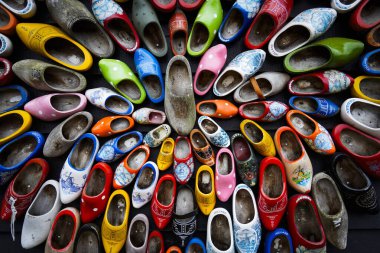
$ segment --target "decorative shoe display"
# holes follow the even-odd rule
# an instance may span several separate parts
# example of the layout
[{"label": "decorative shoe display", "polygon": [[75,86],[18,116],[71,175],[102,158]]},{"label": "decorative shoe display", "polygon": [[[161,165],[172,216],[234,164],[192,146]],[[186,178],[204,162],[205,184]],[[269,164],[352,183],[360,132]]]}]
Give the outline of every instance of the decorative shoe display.
[{"label": "decorative shoe display", "polygon": [[221,100],[215,99],[217,100],[206,100],[199,102],[196,106],[197,113],[201,115],[211,117],[224,119],[228,119],[233,117],[236,116],[238,112],[238,108],[233,104],[227,100]]},{"label": "decorative shoe display", "polygon": [[154,190],[155,190],[159,176],[159,171],[157,165],[153,162],[149,161],[143,165],[138,174],[135,183],[132,194],[132,203],[133,207],[137,209],[142,207],[152,199]]},{"label": "decorative shoe display", "polygon": [[20,135],[29,130],[32,124],[32,118],[30,114],[29,113],[22,110],[12,110],[14,111],[9,111],[0,115],[0,145],[2,145],[6,143]]},{"label": "decorative shoe display", "polygon": [[177,2],[177,0],[159,1],[161,0],[150,0],[151,4],[155,7],[153,8],[160,10],[158,11],[167,12],[171,12],[175,9]]},{"label": "decorative shoe display", "polygon": [[[14,75],[12,69],[12,64],[9,60],[0,57],[0,70],[1,68],[0,75],[0,86],[5,85],[6,85],[12,81],[14,77]],[[1,14],[1,8],[0,10],[0,16]]]},{"label": "decorative shoe display", "polygon": [[343,0],[331,0],[331,7],[335,9],[338,13],[346,13],[351,11],[362,1],[360,0],[351,0],[347,1]]},{"label": "decorative shoe display", "polygon": [[287,55],[284,60],[284,68],[291,73],[296,74],[324,69],[339,68],[356,61],[356,60],[361,54],[364,48],[364,44],[360,41],[346,38],[333,37],[318,41],[296,50]]},{"label": "decorative shoe display", "polygon": [[194,0],[190,1],[184,0],[178,0],[178,2],[181,8],[187,11],[192,11],[201,7],[201,6],[204,2],[204,0]]},{"label": "decorative shoe display", "polygon": [[154,230],[149,234],[147,250],[147,253],[164,253],[164,240],[162,235],[158,230]]},{"label": "decorative shoe display", "polygon": [[185,253],[206,253],[206,248],[203,242],[200,238],[196,237],[195,237],[191,239],[187,245],[185,251]]},{"label": "decorative shoe display", "polygon": [[157,158],[157,163],[159,170],[163,171],[166,170],[173,164],[174,156],[173,151],[174,153],[174,147],[175,143],[173,139],[169,137],[164,140],[161,146],[160,151]]},{"label": "decorative shoe display", "polygon": [[0,114],[17,109],[21,107],[28,101],[29,97],[28,91],[26,89],[19,85],[11,85],[7,86],[0,86]]},{"label": "decorative shoe display", "polygon": [[297,110],[291,110],[286,114],[286,119],[288,124],[305,142],[312,150],[320,154],[329,155],[333,154],[336,150],[334,143],[328,131],[321,125],[316,121],[309,116],[302,112]]},{"label": "decorative shoe display", "polygon": [[91,68],[93,61],[91,54],[87,49],[77,42],[73,40],[66,35],[58,28],[47,24],[35,23],[21,23],[16,26],[16,32],[21,40],[29,49],[46,57],[66,67],[79,71],[85,71]]},{"label": "decorative shoe display", "polygon": [[[0,8],[0,14],[1,20],[5,20],[0,24],[0,33],[6,35],[6,36],[10,36],[14,34],[15,33],[15,29],[18,22],[16,18],[8,9],[1,5]],[[3,2],[5,1],[0,1]]]},{"label": "decorative shoe display", "polygon": [[[226,148],[221,148],[218,153],[216,158],[215,173],[215,188],[217,196],[220,201],[224,202],[228,201],[234,190],[236,186],[236,173],[234,160],[232,152]],[[245,179],[250,175],[244,174],[239,171],[241,174],[243,179]]]},{"label": "decorative shoe display", "polygon": [[34,16],[37,10],[37,8],[34,0],[27,0],[20,4],[17,4],[10,0],[1,0],[0,2],[2,6],[3,6],[9,10],[11,12],[21,17],[22,18],[30,18]]},{"label": "decorative shoe display", "polygon": [[209,166],[213,166],[215,163],[215,155],[213,150],[211,146],[206,138],[202,133],[201,131],[197,129],[193,129],[190,134],[190,142],[196,158],[201,163]]},{"label": "decorative shoe display", "polygon": [[240,129],[245,138],[251,143],[255,150],[263,156],[275,156],[276,152],[272,137],[271,137],[267,131],[266,131],[254,121],[245,119],[240,124]]},{"label": "decorative shoe display", "polygon": [[83,111],[87,104],[87,99],[83,94],[77,93],[54,93],[35,98],[24,105],[24,110],[28,112],[33,116],[41,120],[46,121],[53,121],[64,118],[68,117],[78,112]]},{"label": "decorative shoe display", "polygon": [[126,244],[126,252],[137,253],[146,253],[147,246],[147,242],[149,231],[149,221],[146,215],[144,214],[138,214],[131,220],[130,225],[128,232]]},{"label": "decorative shoe display", "polygon": [[0,53],[0,57],[9,57],[13,52],[13,44],[11,40],[6,36],[2,34],[0,34],[0,40],[1,44]]},{"label": "decorative shoe display", "polygon": [[179,9],[177,9],[169,21],[169,29],[170,43],[171,49],[174,55],[185,55],[186,53],[186,47],[188,39],[188,22],[185,14]]},{"label": "decorative shoe display", "polygon": [[337,16],[336,10],[329,8],[314,8],[303,11],[299,14],[276,33],[270,41],[268,46],[268,50],[271,55],[277,57],[282,57],[303,46],[314,40],[324,34],[332,25],[335,21]]},{"label": "decorative shoe display", "polygon": [[252,102],[244,104],[239,107],[239,113],[241,117],[259,122],[271,122],[276,121],[282,118],[289,111],[289,107],[285,104],[280,102],[274,101],[260,101],[258,102]]},{"label": "decorative shoe display", "polygon": [[380,75],[380,63],[379,65],[380,57],[380,49],[375,49],[375,50],[368,52],[362,56],[361,61],[361,67],[365,73],[372,75]]},{"label": "decorative shoe display", "polygon": [[372,76],[359,76],[355,78],[353,86],[351,88],[351,94],[354,98],[355,97],[361,98],[375,103],[380,104],[380,77]]},{"label": "decorative shoe display", "polygon": [[130,101],[135,104],[140,104],[144,101],[146,97],[146,93],[144,89],[137,76],[133,72],[128,65],[123,62],[119,60],[111,59],[101,59],[98,64],[101,72],[106,81],[122,95]]},{"label": "decorative shoe display", "polygon": [[195,194],[198,206],[201,211],[205,216],[209,215],[214,208],[216,203],[214,176],[213,170],[208,165],[203,165],[198,168],[196,175],[195,188]]},{"label": "decorative shoe display", "polygon": [[289,104],[293,109],[298,110],[311,116],[321,118],[327,118],[332,117],[338,114],[340,110],[340,108],[333,102],[329,99],[319,97],[307,96],[292,96],[289,100]]},{"label": "decorative shoe display", "polygon": [[214,120],[207,116],[200,116],[198,120],[198,124],[200,129],[208,140],[214,145],[217,147],[228,147],[230,144],[229,136],[228,135]]},{"label": "decorative shoe display", "polygon": [[235,253],[234,240],[234,236],[233,227],[230,214],[226,209],[222,208],[215,208],[210,214],[208,218],[207,227],[207,235],[206,244],[207,252],[226,253]]},{"label": "decorative shoe display", "polygon": [[187,44],[187,51],[190,56],[196,57],[204,54],[205,52],[211,45],[222,22],[223,16],[223,11],[222,6],[220,0],[209,0],[204,2],[193,24],[189,38]]},{"label": "decorative shoe display", "polygon": [[267,234],[264,245],[264,253],[271,253],[275,252],[280,253],[286,253],[284,252],[290,253],[294,253],[293,248],[292,239],[288,231],[282,228],[277,228],[277,229]]},{"label": "decorative shoe display", "polygon": [[128,115],[132,113],[134,109],[133,104],[127,99],[113,91],[107,88],[102,87],[100,88],[95,88],[86,90],[85,94],[89,102],[95,106],[108,111],[115,114],[122,115]]},{"label": "decorative shoe display", "polygon": [[92,223],[88,224],[86,224],[82,226],[79,230],[75,240],[75,249],[73,252],[77,253],[96,252],[100,252],[101,250],[101,244],[100,233],[101,233],[99,228],[96,224]]},{"label": "decorative shoe display", "polygon": [[129,116],[109,116],[101,119],[92,127],[91,132],[97,136],[98,137],[108,137],[112,135],[123,133],[130,130],[134,127],[134,119]]},{"label": "decorative shoe display", "polygon": [[164,103],[166,116],[170,124],[177,133],[184,136],[188,135],[193,128],[196,120],[196,116],[195,101],[192,83],[192,72],[188,60],[182,56],[179,55],[172,57],[167,66],[165,81],[165,99]]},{"label": "decorative shoe display", "polygon": [[352,14],[351,16],[350,23],[351,27],[356,31],[360,31],[369,29],[379,24],[380,24],[380,18],[378,14],[380,10],[380,8],[378,4],[375,0],[362,0],[361,2]]},{"label": "decorative shoe display", "polygon": [[225,96],[231,93],[250,79],[262,66],[265,60],[266,56],[266,52],[260,49],[250,50],[243,52],[239,54],[232,60],[218,77],[215,82],[213,88],[213,92],[217,97]]},{"label": "decorative shoe display", "polygon": [[192,151],[190,141],[188,137],[178,136],[176,139],[174,149],[174,160],[173,169],[174,175],[177,181],[181,184],[186,184],[190,179],[193,173],[194,169],[194,163]]},{"label": "decorative shoe display", "polygon": [[145,144],[152,148],[160,146],[165,139],[171,134],[171,127],[167,124],[163,124],[150,131],[146,134],[143,141],[144,143]]},{"label": "decorative shoe display", "polygon": [[155,124],[159,125],[164,123],[166,119],[166,117],[165,113],[159,110],[152,109],[150,108],[145,107],[137,110],[132,114],[132,118],[137,122],[135,123],[146,125],[151,124]]},{"label": "decorative shoe display", "polygon": [[366,39],[368,44],[374,47],[380,47],[380,38],[378,34],[380,33],[380,24],[378,24],[378,25],[372,28],[367,35]]},{"label": "decorative shoe display", "polygon": [[274,137],[276,149],[277,149],[279,156],[285,168],[287,180],[288,184],[295,190],[298,192],[306,194],[306,193],[310,192],[313,174],[313,169],[311,161],[301,141],[295,131],[289,127],[285,126],[279,128],[276,132]]},{"label": "decorative shoe display", "polygon": [[26,59],[17,62],[11,67],[16,76],[31,87],[38,90],[56,92],[79,92],[85,89],[87,85],[86,78],[82,74],[60,66],[51,64],[43,61],[31,59]]}]

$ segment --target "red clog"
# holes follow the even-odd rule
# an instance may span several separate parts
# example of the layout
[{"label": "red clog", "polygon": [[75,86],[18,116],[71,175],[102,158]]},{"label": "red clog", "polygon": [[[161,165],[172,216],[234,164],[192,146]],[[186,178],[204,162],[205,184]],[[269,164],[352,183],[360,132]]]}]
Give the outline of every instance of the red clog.
[{"label": "red clog", "polygon": [[164,253],[164,240],[162,235],[159,231],[155,230],[151,232],[148,239],[147,249],[146,253]]},{"label": "red clog", "polygon": [[1,68],[0,75],[0,86],[8,84],[13,79],[14,75],[12,69],[12,63],[8,60],[4,58],[0,58],[0,70]]},{"label": "red clog", "polygon": [[113,178],[113,171],[109,165],[103,162],[99,162],[93,166],[87,178],[86,183],[84,187],[82,192],[82,196],[80,206],[80,213],[81,219],[83,223],[87,223],[91,222],[101,215],[104,211],[107,205],[110,194],[111,187]]},{"label": "red clog", "polygon": [[245,36],[244,42],[247,48],[254,49],[262,48],[276,33],[284,24],[288,18],[291,12],[293,5],[293,0],[266,0],[261,9],[251,24]]},{"label": "red clog", "polygon": [[241,117],[252,120],[260,122],[272,122],[278,120],[285,115],[289,111],[289,107],[285,104],[277,101],[259,101],[257,102],[253,102],[241,105],[239,108],[239,113]]},{"label": "red clog", "polygon": [[[151,3],[154,7],[160,11],[165,12],[169,12],[173,11],[176,6],[177,0],[162,1],[160,0],[150,0]],[[166,3],[163,3],[164,2]]]},{"label": "red clog", "polygon": [[192,11],[197,9],[200,8],[204,1],[205,0],[197,0],[193,1],[183,0],[179,0],[179,4],[181,8],[187,11]]},{"label": "red clog", "polygon": [[160,178],[156,186],[151,203],[151,207],[150,208],[152,216],[156,226],[160,229],[162,229],[166,227],[170,221],[172,216],[175,201],[176,187],[176,180],[172,174],[166,174]]},{"label": "red clog", "polygon": [[169,21],[169,29],[170,43],[171,49],[174,55],[185,55],[186,53],[186,47],[188,39],[188,23],[187,19],[185,15],[181,10],[177,9]]},{"label": "red clog", "polygon": [[176,139],[175,143],[174,152],[174,162],[173,167],[174,175],[177,181],[181,184],[186,184],[190,179],[194,171],[194,163],[191,145],[190,141],[188,137],[180,136],[179,135]]},{"label": "red clog", "polygon": [[285,172],[284,166],[278,158],[274,157],[265,157],[261,162],[259,172],[259,192],[258,209],[261,221],[266,229],[272,231],[277,227],[281,220],[285,212],[288,200],[287,193],[286,177]]},{"label": "red clog", "polygon": [[352,28],[357,31],[360,31],[369,29],[379,24],[380,24],[380,17],[378,14],[380,10],[380,5],[378,1],[379,0],[363,0],[351,15],[350,22]]},{"label": "red clog", "polygon": [[339,124],[333,129],[332,134],[334,140],[336,144],[340,150],[346,153],[354,159],[363,170],[367,174],[376,178],[380,179],[380,140],[375,138],[360,131],[348,125],[344,124]]}]

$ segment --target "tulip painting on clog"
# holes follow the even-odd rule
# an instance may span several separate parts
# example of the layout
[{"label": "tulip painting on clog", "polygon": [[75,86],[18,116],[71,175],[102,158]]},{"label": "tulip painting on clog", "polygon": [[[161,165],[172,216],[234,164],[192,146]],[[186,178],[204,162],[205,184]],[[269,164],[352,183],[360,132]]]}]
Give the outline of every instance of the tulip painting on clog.
[{"label": "tulip painting on clog", "polygon": [[332,117],[338,114],[340,110],[338,106],[333,102],[330,100],[325,98],[302,96],[292,96],[289,100],[289,104],[293,109],[301,111],[311,116],[319,117],[321,118],[325,118]]},{"label": "tulip painting on clog", "polygon": [[289,109],[287,105],[283,103],[275,101],[262,101],[258,102],[253,102],[241,105],[239,108],[239,113],[243,118],[261,122],[271,122],[276,121],[285,116]]}]

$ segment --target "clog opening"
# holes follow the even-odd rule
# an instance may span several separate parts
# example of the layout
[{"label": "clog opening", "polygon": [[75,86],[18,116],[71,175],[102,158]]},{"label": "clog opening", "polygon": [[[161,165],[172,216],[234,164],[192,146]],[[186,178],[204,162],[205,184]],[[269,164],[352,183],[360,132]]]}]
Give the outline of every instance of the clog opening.
[{"label": "clog opening", "polygon": [[81,98],[77,95],[70,95],[66,94],[64,95],[54,95],[50,98],[50,102],[53,108],[58,111],[63,112],[65,112],[70,111],[75,109],[79,106],[81,102]]},{"label": "clog opening", "polygon": [[153,169],[149,167],[145,167],[142,171],[140,176],[137,182],[137,185],[139,189],[146,189],[150,186],[151,186],[154,180],[154,173]]},{"label": "clog opening", "polygon": [[160,185],[157,194],[157,199],[159,203],[165,206],[167,206],[172,203],[173,195],[174,185],[172,181],[170,180],[164,180]]},{"label": "clog opening", "polygon": [[162,248],[162,244],[160,238],[156,236],[151,238],[150,239],[148,243],[148,252],[156,253],[160,253]]},{"label": "clog opening", "polygon": [[85,59],[84,53],[82,51],[79,47],[66,39],[57,37],[48,40],[45,44],[45,49],[48,54],[52,57],[58,59],[58,60],[63,62],[68,65],[78,66],[83,64]]},{"label": "clog opening", "polygon": [[65,123],[62,127],[62,133],[63,137],[67,140],[71,140],[72,141],[78,138],[84,131],[88,125],[89,123],[89,119],[84,115],[80,114],[72,118]]},{"label": "clog opening", "polygon": [[297,48],[300,44],[305,43],[311,36],[310,32],[306,27],[299,25],[295,25],[288,28],[278,36],[274,42],[274,47],[277,52],[282,53],[288,53],[292,51]]},{"label": "clog opening", "polygon": [[365,95],[373,99],[375,99],[380,100],[380,78],[373,78],[369,77],[369,78],[362,79],[359,86],[360,86],[360,91]]},{"label": "clog opening", "polygon": [[312,204],[307,200],[303,200],[301,199],[295,207],[294,220],[298,233],[305,239],[312,242],[319,242],[323,239],[321,230],[320,225],[318,221],[317,215],[314,210]]},{"label": "clog opening", "polygon": [[[10,17],[9,16],[3,8],[0,8],[0,27],[3,27],[9,24],[10,20]],[[11,1],[9,2],[13,2],[15,1]],[[5,2],[7,2],[6,0]]]},{"label": "clog opening", "polygon": [[294,99],[293,102],[295,109],[300,110],[307,113],[315,113],[318,107],[318,104],[315,99],[308,97],[298,97]]},{"label": "clog opening", "polygon": [[366,26],[370,26],[376,24],[380,19],[380,6],[378,2],[379,1],[367,1],[369,2],[365,4],[361,12],[360,11],[360,16],[366,25]]},{"label": "clog opening", "polygon": [[162,149],[163,153],[168,154],[170,154],[173,150],[173,143],[170,141],[164,141],[163,147]]},{"label": "clog opening", "polygon": [[24,10],[27,6],[29,1],[25,0],[21,1],[9,0],[3,0],[4,4],[8,5],[9,7],[18,11]]},{"label": "clog opening", "polygon": [[130,127],[130,123],[128,119],[124,118],[117,118],[111,121],[113,122],[110,123],[110,127],[112,131],[122,131],[126,130]]},{"label": "clog opening", "polygon": [[144,42],[148,48],[154,51],[155,52],[160,52],[165,50],[165,38],[161,31],[160,25],[158,23],[152,22],[148,24],[147,25],[143,31],[143,35],[145,39]]},{"label": "clog opening", "polygon": [[157,2],[161,5],[166,5],[170,4],[174,1],[175,3],[175,0],[156,0],[153,2]]},{"label": "clog opening", "polygon": [[188,139],[182,138],[181,138],[176,142],[174,150],[174,156],[178,159],[184,159],[188,157],[191,151],[191,149],[187,140]]},{"label": "clog opening", "polygon": [[292,246],[290,246],[288,238],[284,235],[277,235],[272,241],[270,247],[270,253],[275,253],[279,252],[284,253],[290,253],[294,251],[289,249]]},{"label": "clog opening", "polygon": [[98,238],[95,232],[91,230],[88,230],[83,232],[78,236],[77,243],[75,253],[90,253],[88,252],[95,253],[99,253],[99,248],[98,248],[100,241],[99,243]]},{"label": "clog opening", "polygon": [[194,243],[192,244],[188,247],[188,251],[186,252],[191,253],[203,253],[204,251],[202,247],[201,246],[201,245]]},{"label": "clog opening", "polygon": [[380,52],[379,52],[372,54],[368,59],[368,65],[371,69],[376,71],[380,71]]},{"label": "clog opening", "polygon": [[248,41],[249,39],[250,44],[257,46],[257,45],[261,45],[269,36],[274,30],[275,32],[275,23],[271,15],[265,14],[261,14],[257,19],[253,27],[248,36]]},{"label": "clog opening", "polygon": [[95,169],[91,174],[91,177],[90,177],[86,186],[85,193],[87,196],[91,196],[92,197],[97,196],[105,189],[106,177],[106,176],[103,170],[99,169]]},{"label": "clog opening", "polygon": [[317,198],[315,200],[319,208],[322,212],[323,213],[329,215],[336,215],[340,212],[343,205],[334,186],[332,182],[326,178],[321,178],[323,179],[318,180],[315,187],[313,189],[314,193],[315,192],[314,196]]},{"label": "clog opening", "polygon": [[119,44],[121,44],[122,48],[126,48],[126,49],[130,50],[134,49],[137,45],[136,44],[136,38],[130,26],[122,19],[116,17],[109,20],[106,26],[111,34]]},{"label": "clog opening", "polygon": [[153,138],[157,139],[157,140],[161,141],[166,137],[168,136],[168,129],[164,126],[166,125],[163,125],[153,131],[152,134]]},{"label": "clog opening", "polygon": [[119,194],[116,194],[112,199],[108,209],[107,215],[107,219],[109,223],[113,226],[119,226],[123,224],[126,214],[127,205],[126,200],[123,195]]},{"label": "clog opening", "polygon": [[215,103],[211,102],[204,102],[206,103],[202,103],[199,107],[200,112],[201,112],[205,115],[211,116],[209,115],[214,115],[217,109],[217,107]]},{"label": "clog opening", "polygon": [[[239,90],[239,96],[241,101],[238,102],[246,102],[255,100],[259,99],[259,98],[252,85],[250,81],[249,81],[245,83],[244,83]],[[258,78],[256,80],[259,87],[264,96],[269,93],[272,89],[272,84],[267,79],[263,78]]]},{"label": "clog opening", "polygon": [[251,123],[248,123],[244,125],[244,131],[248,138],[250,140],[255,143],[258,143],[262,141],[264,137],[262,130],[258,128],[255,124]]},{"label": "clog opening", "polygon": [[32,163],[26,166],[21,170],[20,174],[18,174],[14,182],[13,189],[16,194],[21,195],[26,195],[32,192],[36,187],[41,179],[43,175],[43,173],[42,166],[37,163]]},{"label": "clog opening", "polygon": [[376,43],[378,47],[380,43],[380,26],[373,32],[372,37],[374,41],[374,43]]},{"label": "clog opening", "polygon": [[130,241],[134,248],[141,248],[144,244],[147,238],[146,239],[146,234],[147,230],[146,225],[142,220],[136,220],[132,225],[130,229]]},{"label": "clog opening", "polygon": [[223,27],[221,32],[222,36],[225,40],[228,40],[235,36],[237,36],[236,35],[242,27],[244,22],[244,18],[240,10],[236,9],[232,9],[232,10],[225,23]]},{"label": "clog opening", "polygon": [[17,141],[10,144],[6,146],[0,154],[0,165],[4,166],[5,167],[12,167],[17,165],[24,161],[34,152],[38,144],[36,138],[32,136],[28,135]]},{"label": "clog opening", "polygon": [[253,104],[248,104],[243,107],[243,114],[249,118],[257,119],[263,117],[263,115],[265,111],[265,105],[262,103],[255,103]]},{"label": "clog opening", "polygon": [[70,91],[74,89],[78,89],[81,85],[81,81],[77,75],[72,72],[60,68],[54,67],[47,67],[44,72],[44,78],[46,83],[52,88],[61,91]]},{"label": "clog opening", "polygon": [[203,92],[207,90],[213,83],[214,80],[216,76],[215,73],[212,72],[208,70],[201,70],[196,81],[196,87],[199,91]]},{"label": "clog opening", "polygon": [[301,143],[299,143],[294,133],[290,131],[285,131],[281,133],[280,138],[280,143],[282,151],[281,150],[282,155],[288,160],[291,161],[295,161],[302,157],[302,150]]},{"label": "clog opening", "polygon": [[146,76],[146,77],[142,79],[142,81],[146,90],[146,91],[150,97],[150,98],[157,99],[161,97],[162,93],[162,88],[160,82],[160,78],[159,80],[158,76],[152,75],[148,76]]},{"label": "clog opening", "polygon": [[75,222],[72,216],[70,215],[65,214],[61,216],[60,216],[57,221],[55,225],[52,229],[53,229],[53,232],[51,238],[51,245],[53,249],[57,250],[61,250],[69,246],[70,243],[74,243],[71,240],[75,232]]},{"label": "clog opening", "polygon": [[219,214],[214,216],[211,222],[211,240],[213,244],[217,249],[221,251],[225,251],[229,249],[231,247],[232,241],[231,235],[230,232],[231,229],[230,224],[226,216],[221,214]]},{"label": "clog opening", "polygon": [[318,77],[314,76],[305,76],[298,79],[291,83],[291,90],[298,93],[305,94],[309,93],[314,94],[315,94],[319,93],[323,91],[324,85],[322,81]]},{"label": "clog opening", "polygon": [[233,166],[233,162],[229,153],[223,152],[223,154],[222,152],[218,158],[218,166],[215,168],[217,169],[219,174],[223,175],[227,175],[231,173],[232,171]]},{"label": "clog opening", "polygon": [[236,198],[235,209],[236,217],[239,223],[243,224],[247,224],[251,222],[252,222],[255,217],[256,213],[255,214],[255,209],[252,197],[250,193],[245,189],[239,189],[237,193],[236,194]]},{"label": "clog opening", "polygon": [[188,4],[193,4],[197,2],[200,2],[202,0],[181,0],[184,2]]},{"label": "clog opening", "polygon": [[359,168],[355,165],[351,159],[345,157],[341,157],[337,162],[334,169],[336,170],[337,175],[339,179],[342,184],[349,188],[352,188],[358,190],[362,190],[368,187],[368,184],[366,178],[362,175],[364,174],[360,173]]},{"label": "clog opening", "polygon": [[206,147],[208,144],[207,140],[205,138],[201,133],[197,132],[195,132],[192,136],[191,141],[192,139],[192,144],[196,149],[200,149]]},{"label": "clog opening", "polygon": [[186,54],[186,35],[185,31],[179,30],[180,31],[176,31],[173,35],[172,46],[174,50],[177,54],[184,55]]},{"label": "clog opening", "polygon": [[117,145],[118,149],[122,151],[122,152],[126,152],[132,148],[132,147],[136,146],[140,138],[139,137],[137,134],[131,134],[123,136],[117,141]]},{"label": "clog opening", "polygon": [[58,192],[56,188],[52,185],[51,184],[47,184],[40,192],[37,196],[29,210],[29,214],[33,216],[41,216],[51,211],[56,201]]},{"label": "clog opening", "polygon": [[219,78],[217,83],[215,84],[216,86],[217,91],[221,94],[224,94],[229,92],[233,90],[240,85],[243,80],[243,79],[242,75],[235,70],[227,70],[227,71],[223,73],[221,77]]},{"label": "clog opening", "polygon": [[234,154],[237,160],[241,162],[249,160],[252,154],[248,143],[242,136],[238,136],[233,140],[232,147]]},{"label": "clog opening", "polygon": [[186,215],[194,211],[195,209],[195,205],[194,196],[192,192],[193,191],[186,187],[180,189],[177,195],[176,202],[176,207],[175,214],[178,215]]},{"label": "clog opening", "polygon": [[164,113],[158,112],[154,112],[154,111],[149,113],[149,122],[153,124],[160,124],[164,122],[164,117],[166,117],[162,114]]},{"label": "clog opening", "polygon": [[212,121],[208,119],[204,119],[201,123],[202,128],[209,134],[214,134],[218,130],[218,126]]},{"label": "clog opening", "polygon": [[322,46],[312,46],[302,49],[295,53],[290,56],[289,63],[290,67],[298,71],[306,71],[311,70],[322,67],[327,63],[328,63],[331,57],[330,51],[326,48]]},{"label": "clog opening", "polygon": [[266,196],[270,198],[276,198],[280,197],[280,196],[283,191],[283,185],[282,174],[281,170],[277,165],[271,164],[265,169],[263,179],[263,190]]},{"label": "clog opening", "polygon": [[10,136],[20,129],[24,122],[23,123],[23,118],[19,114],[13,113],[11,114],[9,114],[2,117],[0,117],[0,140]]},{"label": "clog opening", "polygon": [[115,95],[116,96],[111,96],[106,99],[105,104],[106,108],[115,113],[121,114],[125,113],[129,111],[130,107],[129,103],[124,100],[124,99],[120,97]]},{"label": "clog opening", "polygon": [[305,136],[309,136],[315,132],[316,128],[316,126],[314,122],[309,118],[302,114],[298,113],[294,113],[290,115],[290,120],[293,126],[296,130],[298,132]]},{"label": "clog opening", "polygon": [[1,89],[0,96],[0,112],[4,112],[16,106],[23,98],[19,90],[14,88],[7,88],[5,89]]},{"label": "clog opening", "polygon": [[173,96],[184,97],[189,95],[189,90],[185,84],[191,84],[191,78],[192,74],[190,73],[189,72],[187,65],[181,60],[176,60],[171,65],[167,74],[169,77],[169,81],[164,84],[169,87],[170,87],[170,92]]},{"label": "clog opening", "polygon": [[344,147],[346,148],[353,153],[357,155],[364,156],[371,156],[376,154],[380,152],[380,143],[377,142],[356,132],[349,129],[345,129],[343,130],[342,130],[339,137]]},{"label": "clog opening", "polygon": [[92,139],[88,138],[83,138],[75,145],[73,150],[71,153],[69,160],[70,164],[77,170],[83,170],[87,168],[91,163],[92,158],[95,147],[95,143]]},{"label": "clog opening", "polygon": [[208,30],[206,26],[203,24],[199,22],[196,22],[193,27],[192,32],[192,34],[190,38],[190,47],[191,51],[198,52],[202,51],[204,48],[208,40],[210,35]]},{"label": "clog opening", "polygon": [[204,170],[199,173],[198,180],[198,187],[201,193],[206,194],[210,194],[212,191],[212,182],[211,175],[209,171]]},{"label": "clog opening", "polygon": [[147,152],[145,149],[139,148],[141,149],[138,149],[129,155],[127,162],[128,166],[132,169],[136,170],[142,167],[147,158]]},{"label": "clog opening", "polygon": [[120,81],[117,85],[117,87],[120,91],[121,93],[126,95],[132,99],[135,100],[139,100],[141,97],[141,93],[137,85],[134,81],[127,79]]},{"label": "clog opening", "polygon": [[375,128],[380,128],[380,107],[368,103],[364,103],[360,101],[355,101],[355,102],[351,104],[350,108],[352,117],[364,125],[370,128],[377,129]]}]

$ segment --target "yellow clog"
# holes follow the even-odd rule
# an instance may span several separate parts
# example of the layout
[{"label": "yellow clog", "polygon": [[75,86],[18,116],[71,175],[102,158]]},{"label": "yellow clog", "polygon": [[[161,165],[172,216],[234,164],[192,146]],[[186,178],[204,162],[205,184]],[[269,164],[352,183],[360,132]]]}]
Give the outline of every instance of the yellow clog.
[{"label": "yellow clog", "polygon": [[251,120],[243,120],[240,124],[240,129],[242,133],[245,137],[252,145],[257,152],[264,156],[269,157],[274,157],[276,154],[275,146],[272,137],[260,126],[255,122]]},{"label": "yellow clog", "polygon": [[32,123],[32,119],[31,115],[27,112],[22,110],[14,110],[1,114],[0,117],[0,145],[1,145],[11,140],[25,132],[30,129]]},{"label": "yellow clog", "polygon": [[354,83],[352,87],[351,88],[351,93],[353,97],[361,98],[375,103],[380,104],[380,77],[370,76],[358,76],[358,77],[354,79]]},{"label": "yellow clog", "polygon": [[174,139],[170,137],[165,139],[161,147],[159,154],[157,158],[157,165],[159,169],[163,171],[168,169],[173,163],[174,142]]},{"label": "yellow clog", "polygon": [[16,26],[16,32],[23,43],[32,50],[66,67],[79,71],[86,71],[92,66],[93,60],[91,55],[87,49],[77,42],[70,38],[58,28],[47,24],[35,23],[21,23]]},{"label": "yellow clog", "polygon": [[126,191],[119,189],[121,190],[115,190],[110,196],[104,216],[101,229],[101,233],[104,249],[106,253],[113,253],[120,252],[126,240],[127,234],[128,219],[129,215],[130,207],[130,199],[128,194]]},{"label": "yellow clog", "polygon": [[210,167],[206,165],[202,165],[198,170],[196,176],[196,181],[195,194],[196,198],[199,208],[204,215],[209,215],[214,208],[216,203],[216,199],[214,179],[214,175],[213,171]]}]

